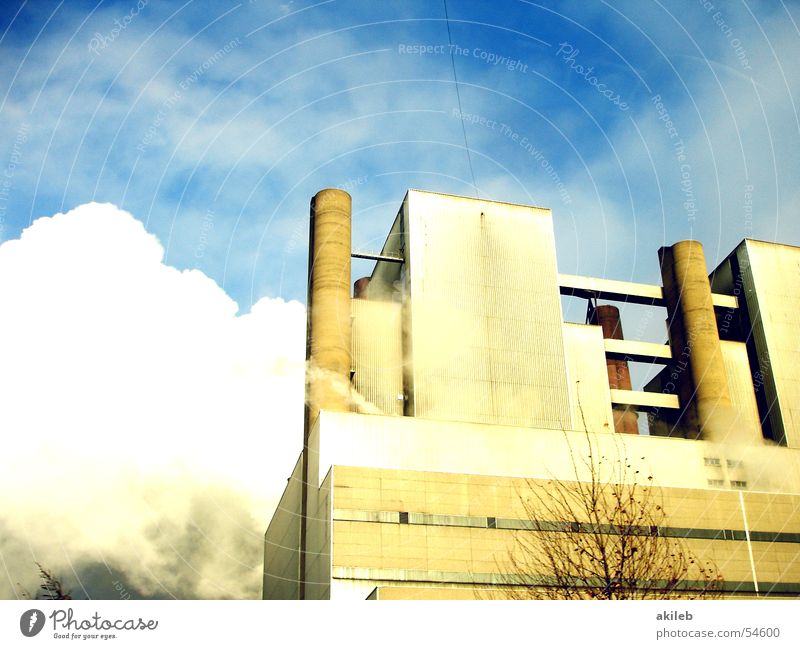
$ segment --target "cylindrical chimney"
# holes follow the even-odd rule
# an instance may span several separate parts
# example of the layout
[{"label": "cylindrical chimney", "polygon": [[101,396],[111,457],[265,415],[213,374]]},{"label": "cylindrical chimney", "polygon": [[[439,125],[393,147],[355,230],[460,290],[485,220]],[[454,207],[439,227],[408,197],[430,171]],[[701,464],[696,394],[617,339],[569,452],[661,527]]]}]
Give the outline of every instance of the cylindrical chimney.
[{"label": "cylindrical chimney", "polygon": [[[600,305],[593,309],[591,323],[601,326],[604,338],[623,340],[623,333],[619,310],[616,306],[608,305]],[[609,384],[610,389],[632,390],[629,368],[626,360],[606,359]],[[624,406],[612,406],[614,421],[614,428],[617,433],[638,434],[638,418],[635,412]]]},{"label": "cylindrical chimney", "polygon": [[350,288],[351,266],[351,197],[347,192],[336,189],[324,189],[317,193],[311,201],[311,207],[308,311],[309,363],[307,381],[309,414],[308,427],[312,428],[321,409],[346,411],[350,409],[351,333],[351,307]]},{"label": "cylindrical chimney", "polygon": [[355,281],[353,289],[353,298],[359,299],[366,298],[366,292],[370,282],[370,277],[361,277]]},{"label": "cylindrical chimney", "polygon": [[703,438],[721,441],[727,436],[733,423],[732,408],[718,330],[713,307],[711,290],[702,244],[693,240],[687,240],[659,250],[665,300],[667,305],[672,355],[675,365],[672,374],[677,376],[676,384],[683,409],[683,419],[692,434],[699,432]]}]

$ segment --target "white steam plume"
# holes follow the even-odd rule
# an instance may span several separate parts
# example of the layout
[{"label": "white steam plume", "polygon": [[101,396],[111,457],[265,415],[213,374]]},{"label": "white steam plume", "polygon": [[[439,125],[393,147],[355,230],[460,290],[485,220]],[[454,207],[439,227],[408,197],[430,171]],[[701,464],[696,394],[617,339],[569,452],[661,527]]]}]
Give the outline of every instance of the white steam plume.
[{"label": "white steam plume", "polygon": [[65,214],[36,220],[18,239],[0,245],[0,426],[5,446],[0,454],[0,597],[19,597],[20,587],[35,591],[37,576],[36,561],[78,586],[74,596],[92,596],[91,585],[80,584],[81,566],[100,564],[124,576],[125,589],[146,596],[207,597],[258,597],[260,590],[262,536],[302,441],[305,314],[302,304],[264,297],[246,315],[236,316],[237,306],[214,282],[199,271],[180,271],[162,264],[164,249],[133,216],[111,205],[85,204]]}]

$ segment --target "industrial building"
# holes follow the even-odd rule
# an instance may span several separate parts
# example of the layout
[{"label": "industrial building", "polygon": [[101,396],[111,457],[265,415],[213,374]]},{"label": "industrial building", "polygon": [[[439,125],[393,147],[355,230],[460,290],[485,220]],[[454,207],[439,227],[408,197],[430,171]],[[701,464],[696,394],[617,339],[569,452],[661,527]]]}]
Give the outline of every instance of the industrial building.
[{"label": "industrial building", "polygon": [[[341,190],[325,189],[311,201],[309,264],[307,400],[303,449],[265,536],[263,597],[269,599],[421,599],[503,597],[547,581],[548,575],[512,573],[519,535],[532,534],[521,494],[552,479],[577,480],[574,455],[584,439],[609,458],[623,446],[632,471],[650,477],[670,519],[652,534],[679,538],[696,556],[713,561],[722,577],[723,597],[798,596],[800,586],[800,247],[744,239],[710,274],[700,242],[681,241],[657,251],[663,279],[659,286],[558,273],[551,210],[409,189],[379,254],[353,252],[351,244],[351,197]],[[626,339],[616,301],[659,309],[666,322],[664,344]],[[564,322],[561,300],[564,294],[587,301],[586,323]],[[632,390],[631,363],[664,366],[642,390]],[[374,259],[374,270],[350,291],[352,255]]]}]

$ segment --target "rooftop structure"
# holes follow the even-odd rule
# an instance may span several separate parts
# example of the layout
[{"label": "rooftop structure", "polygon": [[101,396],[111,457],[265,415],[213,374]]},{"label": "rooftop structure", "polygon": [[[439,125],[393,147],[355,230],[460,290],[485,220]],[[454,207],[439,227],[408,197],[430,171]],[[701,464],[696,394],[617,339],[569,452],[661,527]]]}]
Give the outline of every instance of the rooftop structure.
[{"label": "rooftop structure", "polygon": [[[573,440],[587,436],[601,453],[612,454],[623,445],[634,470],[653,477],[671,517],[659,534],[683,538],[698,556],[710,558],[720,567],[727,596],[800,594],[800,336],[800,247],[745,240],[709,275],[701,243],[687,240],[659,250],[661,286],[558,274],[551,214],[548,209],[413,190],[407,192],[380,254],[351,251],[351,197],[340,190],[322,190],[312,200],[309,262],[307,411],[303,450],[265,537],[264,598],[421,598],[505,596],[518,586],[547,579],[547,575],[519,574],[507,560],[521,535],[532,533],[521,498],[550,479],[589,479],[575,475]],[[667,345],[625,339],[618,308],[601,302],[625,301],[667,309]],[[587,299],[586,324],[565,323],[560,305],[563,294]],[[628,363],[634,362],[656,363],[664,367],[642,390],[633,390]],[[373,274],[356,282],[353,299],[350,293],[351,255],[375,259]]]}]

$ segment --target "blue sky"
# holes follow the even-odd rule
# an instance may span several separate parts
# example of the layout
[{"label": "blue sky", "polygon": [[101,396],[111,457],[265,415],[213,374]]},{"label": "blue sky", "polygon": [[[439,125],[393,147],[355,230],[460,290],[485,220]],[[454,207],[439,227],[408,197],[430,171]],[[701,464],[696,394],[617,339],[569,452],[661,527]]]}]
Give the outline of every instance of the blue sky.
[{"label": "blue sky", "polygon": [[[475,194],[465,150],[448,47],[419,55],[406,53],[408,45],[448,45],[443,6],[440,2],[148,2],[122,2],[6,3],[2,20],[2,152],[9,161],[24,129],[4,213],[2,239],[13,239],[33,220],[93,200],[111,202],[131,212],[165,244],[167,264],[203,270],[246,310],[261,296],[304,299],[308,200],[319,187],[351,184],[355,207],[354,246],[377,247],[407,187]],[[553,208],[561,271],[654,282],[659,277],[655,253],[658,246],[692,236],[704,241],[711,264],[746,236],[800,244],[797,222],[800,134],[796,115],[800,11],[795,3],[695,2],[470,2],[451,0],[448,5],[463,112],[480,122],[465,124],[479,194]],[[659,94],[687,154],[681,163],[652,98]],[[746,217],[745,185],[753,185],[753,216]],[[591,77],[627,106],[622,109],[591,83]],[[681,185],[683,163],[688,174],[690,194]],[[520,61],[512,71],[495,60]],[[518,143],[526,137],[540,157]]]}]

